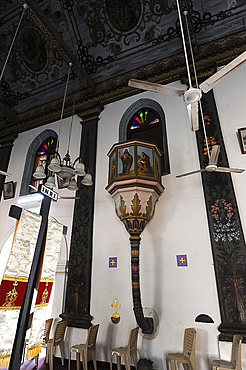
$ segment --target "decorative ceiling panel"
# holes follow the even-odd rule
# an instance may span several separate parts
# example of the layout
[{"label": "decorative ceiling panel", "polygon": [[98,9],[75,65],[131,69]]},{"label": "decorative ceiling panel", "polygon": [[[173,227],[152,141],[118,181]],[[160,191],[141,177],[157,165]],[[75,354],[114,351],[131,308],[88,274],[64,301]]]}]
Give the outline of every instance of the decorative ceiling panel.
[{"label": "decorative ceiling panel", "polygon": [[[44,106],[46,111],[59,110],[63,97],[69,61],[73,60],[73,67],[68,88],[68,94],[71,106],[75,92],[81,106],[90,105],[89,100],[105,103],[113,100],[109,96],[113,92],[116,100],[117,94],[127,96],[133,93],[126,83],[130,77],[150,79],[164,83],[177,79],[184,78],[186,74],[180,28],[175,0],[27,0],[30,6],[24,15],[0,85],[0,127],[14,126],[13,117],[21,122],[24,116],[31,110],[34,117],[38,117]],[[188,25],[191,35],[198,71],[201,70],[203,74],[236,56],[246,44],[245,28],[246,0],[179,0],[181,10],[188,10]],[[1,0],[0,7],[0,71],[3,67],[23,9],[24,0]],[[43,121],[39,117],[37,125]]]}]

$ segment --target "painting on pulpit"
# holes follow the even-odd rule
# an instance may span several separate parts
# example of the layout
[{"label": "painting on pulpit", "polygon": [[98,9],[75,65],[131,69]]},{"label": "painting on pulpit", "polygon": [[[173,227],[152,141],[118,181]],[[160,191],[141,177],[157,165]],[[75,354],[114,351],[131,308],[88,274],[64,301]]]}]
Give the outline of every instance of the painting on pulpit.
[{"label": "painting on pulpit", "polygon": [[138,175],[141,175],[153,177],[154,175],[153,155],[153,149],[142,146],[138,146],[137,149],[137,159],[138,171]]}]

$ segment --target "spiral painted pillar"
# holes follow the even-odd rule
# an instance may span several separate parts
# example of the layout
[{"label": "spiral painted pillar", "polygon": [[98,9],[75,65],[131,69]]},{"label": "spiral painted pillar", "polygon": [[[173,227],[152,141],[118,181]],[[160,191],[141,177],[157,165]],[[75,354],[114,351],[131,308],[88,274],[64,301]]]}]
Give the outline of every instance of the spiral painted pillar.
[{"label": "spiral painted pillar", "polygon": [[[153,216],[155,208],[155,204],[164,189],[162,185],[159,171],[160,165],[160,154],[156,145],[137,140],[126,143],[114,145],[109,154],[110,160],[109,183],[106,189],[111,195],[115,202],[115,207],[116,213],[119,218],[124,224],[130,236],[131,252],[132,286],[133,308],[136,320],[139,326],[144,334],[152,334],[154,329],[152,318],[144,318],[141,300],[140,285],[139,264],[140,236],[146,225]],[[122,159],[124,152],[126,155],[124,161]],[[144,161],[148,156],[148,161]]]}]

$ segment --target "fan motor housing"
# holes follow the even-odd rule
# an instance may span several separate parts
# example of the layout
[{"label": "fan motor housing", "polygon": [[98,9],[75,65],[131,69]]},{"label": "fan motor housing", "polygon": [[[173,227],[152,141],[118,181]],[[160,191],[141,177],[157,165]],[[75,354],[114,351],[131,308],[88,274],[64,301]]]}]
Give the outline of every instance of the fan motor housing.
[{"label": "fan motor housing", "polygon": [[200,100],[201,99],[202,93],[200,89],[198,88],[190,88],[184,93],[183,97],[184,101],[188,104],[196,102]]}]

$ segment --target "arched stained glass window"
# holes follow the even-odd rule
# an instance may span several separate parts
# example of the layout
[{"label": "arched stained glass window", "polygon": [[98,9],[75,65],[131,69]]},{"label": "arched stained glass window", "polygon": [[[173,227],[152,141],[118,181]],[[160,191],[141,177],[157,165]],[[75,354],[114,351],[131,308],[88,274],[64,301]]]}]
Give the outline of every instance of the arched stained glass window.
[{"label": "arched stained glass window", "polygon": [[150,142],[157,144],[158,147],[162,155],[161,158],[161,171],[162,175],[168,174],[170,173],[170,169],[168,153],[165,118],[163,110],[160,104],[150,99],[140,99],[134,103],[127,109],[122,117],[120,124],[119,131],[119,142],[134,139],[138,139]]},{"label": "arched stained glass window", "polygon": [[47,163],[47,159],[50,160],[54,154],[58,135],[54,130],[49,129],[45,129],[45,130],[35,137],[29,147],[27,152],[23,174],[20,192],[20,196],[26,195],[30,193],[31,189],[29,186],[30,185],[37,187],[39,183],[33,177],[33,173],[34,173],[39,162],[39,160],[44,161]]},{"label": "arched stained glass window", "polygon": [[143,98],[136,101],[131,105],[128,108],[124,113],[121,119],[119,127],[119,142],[122,142],[133,139],[138,139],[151,142],[156,143],[162,155],[161,160],[161,174],[165,175],[170,173],[170,169],[166,129],[165,116],[161,105],[152,99]]},{"label": "arched stained glass window", "polygon": [[134,114],[129,123],[128,129],[131,133],[131,131],[136,129],[140,131],[143,129],[150,129],[154,127],[159,126],[160,119],[158,114],[152,109],[148,108],[143,108],[140,110],[135,114]]},{"label": "arched stained glass window", "polygon": [[[46,177],[47,178],[50,174],[49,175],[48,165],[53,157],[54,157],[56,146],[57,141],[56,138],[52,137],[47,137],[49,138],[45,139],[38,149],[36,153],[33,169],[34,174],[36,169],[39,164],[43,165],[45,171]],[[42,179],[37,179],[32,175],[31,185],[37,188],[39,184],[43,184],[44,180]],[[34,189],[30,188],[29,192],[31,192],[35,191]]]},{"label": "arched stained glass window", "polygon": [[134,114],[133,115],[130,120],[127,129],[127,139],[142,139],[142,140],[156,143],[158,147],[162,154],[162,173],[165,173],[163,160],[163,136],[160,116],[156,111],[150,108],[143,107]]}]

